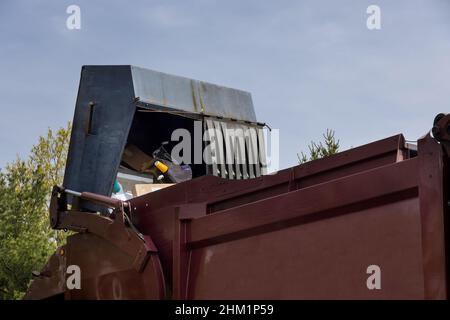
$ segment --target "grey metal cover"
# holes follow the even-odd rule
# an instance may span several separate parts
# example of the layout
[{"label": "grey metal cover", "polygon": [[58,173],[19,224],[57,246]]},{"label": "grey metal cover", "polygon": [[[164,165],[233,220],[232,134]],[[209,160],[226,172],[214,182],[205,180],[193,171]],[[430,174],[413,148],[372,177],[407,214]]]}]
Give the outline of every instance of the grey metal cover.
[{"label": "grey metal cover", "polygon": [[83,66],[77,98],[70,144],[64,180],[64,186],[72,190],[93,192],[105,195],[111,194],[114,181],[128,137],[137,106],[144,104],[148,107],[169,111],[173,110],[193,114],[230,118],[250,122],[257,122],[250,94],[244,91],[223,87],[200,81],[179,77],[128,65],[122,66]]},{"label": "grey metal cover", "polygon": [[131,66],[132,77],[135,96],[141,101],[154,105],[188,112],[228,118],[232,118],[245,121],[256,122],[256,117],[250,93],[241,90],[233,89],[201,81],[186,78],[167,74],[133,66]]}]

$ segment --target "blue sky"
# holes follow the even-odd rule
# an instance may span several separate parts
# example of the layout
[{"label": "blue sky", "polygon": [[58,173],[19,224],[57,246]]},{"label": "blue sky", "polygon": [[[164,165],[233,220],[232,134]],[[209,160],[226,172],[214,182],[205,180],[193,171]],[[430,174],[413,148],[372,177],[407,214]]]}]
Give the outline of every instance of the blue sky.
[{"label": "blue sky", "polygon": [[[85,64],[129,64],[251,91],[258,119],[280,129],[280,167],[296,165],[296,153],[307,148],[308,141],[318,139],[327,128],[334,129],[344,149],[403,132],[407,139],[415,140],[430,129],[435,114],[450,111],[450,0],[411,0],[383,1],[379,0],[251,1],[76,1],[16,1],[1,0],[0,6],[0,168],[17,156],[26,156],[39,135],[46,133],[47,127],[57,128],[72,119],[81,67]],[[366,26],[366,9],[371,3],[381,7],[381,30],[369,31]],[[71,3],[81,7],[81,30],[67,30],[66,25],[66,9]]]}]

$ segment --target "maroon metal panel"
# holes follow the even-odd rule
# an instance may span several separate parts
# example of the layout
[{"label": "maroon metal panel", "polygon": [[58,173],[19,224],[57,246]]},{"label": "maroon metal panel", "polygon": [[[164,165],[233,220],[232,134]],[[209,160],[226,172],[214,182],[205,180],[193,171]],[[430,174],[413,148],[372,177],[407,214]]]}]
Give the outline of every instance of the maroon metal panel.
[{"label": "maroon metal panel", "polygon": [[[189,279],[189,299],[424,299],[420,230],[420,213],[418,207],[418,200],[413,198],[351,213],[303,224],[296,224],[274,231],[207,246],[192,250]],[[368,276],[366,272],[367,267],[375,264],[381,267],[381,290],[367,290],[366,281]]]},{"label": "maroon metal panel", "polygon": [[321,159],[298,166],[282,170],[273,175],[269,175],[249,180],[227,180],[212,176],[205,176],[168,188],[136,198],[130,201],[139,209],[135,210],[133,216],[136,221],[156,210],[166,207],[186,203],[206,203],[208,207],[208,213],[216,212],[224,209],[277,195],[304,187],[373,168],[403,160],[406,156],[406,150],[404,146],[404,139],[402,135],[398,135],[348,150],[328,158]]},{"label": "maroon metal panel", "polygon": [[173,260],[173,268],[172,272],[173,284],[173,299],[183,300],[187,299],[187,295],[188,279],[187,277],[190,266],[189,259],[190,254],[186,246],[187,242],[188,233],[189,231],[188,226],[189,222],[185,220],[181,220],[175,227],[174,239]]},{"label": "maroon metal panel", "polygon": [[[158,250],[167,283],[173,293],[167,298],[184,299],[250,298],[259,299],[273,298],[386,299],[441,299],[447,296],[444,227],[445,196],[443,152],[441,146],[429,136],[420,141],[418,156],[409,159],[410,152],[404,147],[404,138],[399,135],[341,153],[335,156],[281,171],[276,174],[245,181],[232,181],[211,177],[200,178],[130,200],[132,219],[140,231],[151,236]],[[366,285],[368,265],[379,265],[381,269],[382,290],[369,290]]]},{"label": "maroon metal panel", "polygon": [[423,263],[425,298],[430,299],[447,299],[446,261],[444,223],[444,213],[443,208],[448,206],[445,200],[444,191],[444,153],[441,147],[433,140],[428,136],[418,141],[418,145],[420,154],[419,161],[419,166],[420,170],[419,175],[419,190],[422,233]]},{"label": "maroon metal panel", "polygon": [[64,248],[67,253],[67,265],[76,265],[80,267],[81,273],[81,290],[65,290],[65,299],[119,300],[136,299],[163,299],[165,295],[164,283],[161,272],[161,266],[158,259],[151,257],[142,272],[137,272],[133,267],[133,257],[128,255],[110,242],[95,235],[88,233],[81,233],[69,237],[66,247]]},{"label": "maroon metal panel", "polygon": [[417,195],[417,158],[408,160],[335,180],[329,182],[290,192],[274,197],[233,208],[192,221],[190,245],[194,247],[206,243],[237,236],[242,233],[251,234],[257,229],[263,232],[270,229],[272,224],[279,226],[282,222],[293,219],[312,220],[320,219],[334,214],[331,210],[352,206],[353,211],[390,200],[389,196],[409,197]]}]

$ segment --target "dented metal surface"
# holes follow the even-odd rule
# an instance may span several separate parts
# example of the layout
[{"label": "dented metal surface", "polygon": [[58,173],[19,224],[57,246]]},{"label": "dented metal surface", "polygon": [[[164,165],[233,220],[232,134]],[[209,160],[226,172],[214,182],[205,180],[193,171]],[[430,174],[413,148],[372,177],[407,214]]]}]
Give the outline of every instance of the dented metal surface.
[{"label": "dented metal surface", "polygon": [[188,113],[194,113],[235,119],[252,122],[256,122],[256,117],[250,93],[243,91],[213,84],[206,82],[168,74],[147,69],[131,66],[134,94],[139,100],[152,105]]}]

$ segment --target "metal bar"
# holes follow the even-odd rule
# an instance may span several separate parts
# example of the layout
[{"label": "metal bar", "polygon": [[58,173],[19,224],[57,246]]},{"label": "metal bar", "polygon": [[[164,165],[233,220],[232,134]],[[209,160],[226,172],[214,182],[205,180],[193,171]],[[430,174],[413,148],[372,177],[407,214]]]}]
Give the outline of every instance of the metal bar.
[{"label": "metal bar", "polygon": [[187,239],[187,220],[180,220],[179,211],[173,216],[175,217],[174,226],[175,226],[173,244],[173,268],[172,272],[173,286],[173,298],[177,300],[187,300],[188,276],[189,254],[186,247]]},{"label": "metal bar", "polygon": [[249,128],[245,126],[240,126],[242,130],[244,139],[245,151],[246,149],[245,157],[245,161],[244,165],[245,165],[248,171],[249,178],[251,179],[255,178],[255,173],[254,166],[252,163],[253,159],[253,152]]},{"label": "metal bar", "polygon": [[237,124],[236,123],[235,137],[236,141],[237,159],[236,165],[241,169],[242,169],[242,179],[248,179],[249,177],[247,166],[245,146],[245,140],[244,133],[242,129],[242,127]]},{"label": "metal bar", "polygon": [[423,266],[425,299],[447,299],[446,276],[446,262],[445,235],[444,206],[446,206],[444,192],[444,181],[443,152],[441,147],[429,136],[418,141],[419,163],[419,190],[422,234]]},{"label": "metal bar", "polygon": [[236,179],[236,175],[235,170],[233,165],[234,159],[234,151],[232,147],[233,143],[229,140],[233,138],[230,134],[230,129],[233,129],[225,122],[221,122],[222,130],[224,137],[226,154],[225,156],[225,160],[227,165],[228,175],[228,179],[232,179],[230,180]]},{"label": "metal bar", "polygon": [[216,146],[216,158],[218,161],[218,166],[220,166],[220,175],[223,179],[228,177],[226,167],[225,161],[226,157],[224,145],[224,134],[222,131],[221,125],[219,121],[212,121],[214,125]]},{"label": "metal bar", "polygon": [[260,178],[261,174],[261,166],[262,166],[259,158],[258,139],[257,133],[255,128],[249,127],[248,130],[249,130],[250,138],[250,144],[252,152],[252,158],[249,159],[249,163],[255,168],[255,176]]},{"label": "metal bar", "polygon": [[77,197],[81,197],[82,195],[82,193],[80,192],[74,191],[69,189],[65,189],[64,192],[66,192],[66,193]]},{"label": "metal bar", "polygon": [[81,193],[73,190],[67,189],[63,189],[66,193],[80,198],[86,200],[99,204],[111,207],[112,208],[116,208],[122,206],[127,207],[129,204],[118,199],[113,198],[97,194],[88,192],[81,192]]},{"label": "metal bar", "polygon": [[212,168],[212,174],[216,176],[218,176],[217,153],[217,144],[215,143],[214,130],[215,132],[213,121],[210,119],[205,119],[206,127],[206,135],[207,139],[210,143],[209,147],[210,147],[211,152],[207,152],[208,156],[208,160],[211,162],[209,164]]},{"label": "metal bar", "polygon": [[267,157],[265,145],[264,133],[262,128],[258,128],[257,131],[257,135],[258,145],[257,143],[258,149],[258,160],[261,166],[261,175],[263,175],[267,174],[267,167],[268,163],[267,162]]}]

